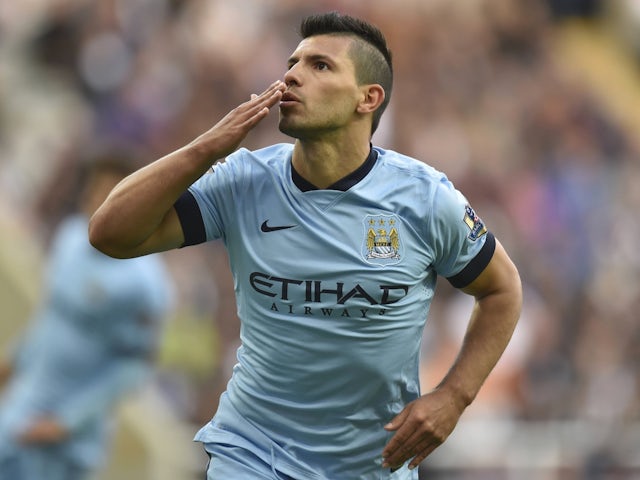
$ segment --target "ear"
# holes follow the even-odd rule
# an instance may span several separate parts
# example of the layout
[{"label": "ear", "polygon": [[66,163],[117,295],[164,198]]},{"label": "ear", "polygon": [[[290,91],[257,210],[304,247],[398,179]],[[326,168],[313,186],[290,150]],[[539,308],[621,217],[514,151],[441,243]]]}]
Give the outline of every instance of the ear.
[{"label": "ear", "polygon": [[357,113],[365,114],[374,112],[383,102],[385,98],[385,92],[381,85],[377,84],[370,84],[362,87],[362,97],[357,109]]}]

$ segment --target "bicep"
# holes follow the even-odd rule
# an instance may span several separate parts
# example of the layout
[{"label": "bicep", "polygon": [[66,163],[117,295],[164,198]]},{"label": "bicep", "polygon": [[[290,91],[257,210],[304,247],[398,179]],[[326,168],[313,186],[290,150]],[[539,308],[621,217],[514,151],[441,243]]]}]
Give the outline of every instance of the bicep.
[{"label": "bicep", "polygon": [[131,257],[141,256],[173,249],[181,247],[184,242],[184,235],[181,223],[175,208],[171,208],[165,215],[160,223],[150,236],[130,253]]},{"label": "bicep", "polygon": [[493,293],[504,292],[510,292],[517,294],[521,289],[519,274],[514,264],[501,244],[496,239],[496,247],[493,256],[487,265],[477,277],[465,287],[461,288],[462,291],[477,298],[481,298]]}]

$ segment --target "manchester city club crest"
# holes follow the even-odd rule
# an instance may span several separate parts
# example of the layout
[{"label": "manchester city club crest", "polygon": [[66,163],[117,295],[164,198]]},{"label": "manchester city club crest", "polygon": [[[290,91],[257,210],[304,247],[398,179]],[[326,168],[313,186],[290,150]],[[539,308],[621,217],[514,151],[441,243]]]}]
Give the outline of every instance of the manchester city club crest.
[{"label": "manchester city club crest", "polygon": [[401,259],[401,250],[402,246],[400,228],[400,222],[396,215],[367,215],[364,220],[364,229],[365,235],[362,253],[365,260],[370,263],[382,266],[390,265],[398,263]]}]

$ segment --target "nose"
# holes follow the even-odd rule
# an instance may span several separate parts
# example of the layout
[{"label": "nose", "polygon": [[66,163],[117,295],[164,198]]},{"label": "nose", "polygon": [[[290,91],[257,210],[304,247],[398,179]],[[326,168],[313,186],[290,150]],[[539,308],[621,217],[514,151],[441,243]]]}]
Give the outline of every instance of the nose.
[{"label": "nose", "polygon": [[297,64],[293,64],[284,74],[283,80],[287,87],[292,85],[299,86],[300,84],[300,76],[299,71],[297,68]]}]

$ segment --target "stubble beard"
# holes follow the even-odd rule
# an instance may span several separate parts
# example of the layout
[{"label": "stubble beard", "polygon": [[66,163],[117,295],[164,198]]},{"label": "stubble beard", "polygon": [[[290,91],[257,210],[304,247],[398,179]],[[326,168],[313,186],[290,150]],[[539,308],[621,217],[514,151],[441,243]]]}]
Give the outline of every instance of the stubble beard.
[{"label": "stubble beard", "polygon": [[305,118],[299,119],[293,119],[290,117],[287,118],[280,114],[278,127],[281,133],[298,140],[317,140],[325,137],[337,128],[336,126],[330,123],[319,123],[305,122]]},{"label": "stubble beard", "polygon": [[303,138],[308,135],[307,129],[302,126],[297,122],[293,121],[291,118],[287,118],[280,114],[278,126],[280,132],[286,135],[295,139],[299,139]]}]

